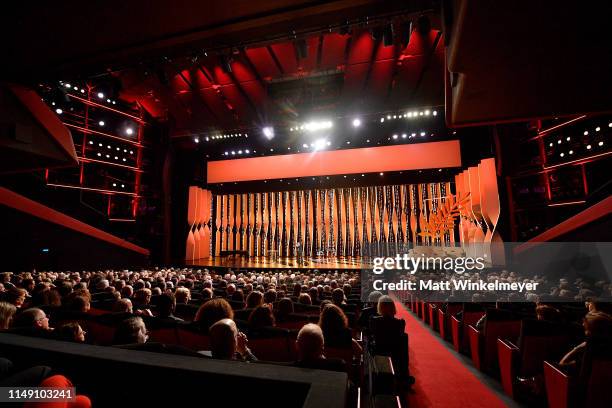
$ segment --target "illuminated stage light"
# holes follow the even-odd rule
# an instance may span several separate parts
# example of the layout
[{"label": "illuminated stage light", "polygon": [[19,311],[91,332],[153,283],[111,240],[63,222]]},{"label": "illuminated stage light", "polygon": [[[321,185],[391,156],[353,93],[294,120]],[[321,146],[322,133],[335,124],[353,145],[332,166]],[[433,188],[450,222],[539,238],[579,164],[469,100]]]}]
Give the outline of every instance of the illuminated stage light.
[{"label": "illuminated stage light", "polygon": [[246,154],[249,154],[250,152],[249,148],[248,150],[247,148],[245,151]]},{"label": "illuminated stage light", "polygon": [[565,139],[568,141],[572,140],[571,139],[569,136]]},{"label": "illuminated stage light", "polygon": [[98,92],[97,94],[98,98],[103,99],[104,99],[104,94],[102,92]]},{"label": "illuminated stage light", "polygon": [[402,138],[405,138],[403,139],[407,138],[407,134],[403,133],[402,136]]},{"label": "illuminated stage light", "polygon": [[412,133],[411,136],[412,137],[416,137],[416,133]]},{"label": "illuminated stage light", "polygon": [[93,145],[93,141],[89,141],[89,144],[92,145]]},{"label": "illuminated stage light", "polygon": [[382,123],[386,120],[385,119],[383,116],[380,120],[381,124]]},{"label": "illuminated stage light", "polygon": [[397,139],[398,137],[397,133],[396,135],[395,133],[392,137],[394,138],[392,139]]},{"label": "illuminated stage light", "polygon": [[209,137],[206,137],[205,140],[208,141],[210,140]]},{"label": "illuminated stage light", "polygon": [[73,87],[74,90],[78,90],[78,87],[77,86],[73,86]]},{"label": "illuminated stage light", "polygon": [[563,142],[559,139],[557,143],[560,144]]},{"label": "illuminated stage light", "polygon": [[267,126],[263,128],[263,133],[265,137],[269,140],[271,140],[274,136],[274,128],[270,126]]},{"label": "illuminated stage light", "polygon": [[598,144],[599,146],[603,146],[604,144],[603,140],[602,142],[601,140]]},{"label": "illuminated stage light", "polygon": [[366,140],[367,143],[371,143],[370,142],[369,138],[368,140]]},{"label": "illuminated stage light", "polygon": [[65,86],[67,88],[71,88],[71,85],[68,83],[66,83]]},{"label": "illuminated stage light", "polygon": [[350,145],[352,143],[350,141],[346,141],[346,144]]},{"label": "illuminated stage light", "polygon": [[560,157],[564,157],[564,153],[560,153]]},{"label": "illuminated stage light", "polygon": [[134,131],[133,130],[132,128],[126,128],[125,133],[128,135],[132,135]]},{"label": "illuminated stage light", "polygon": [[99,143],[98,146],[101,147],[104,145],[101,143]]},{"label": "illuminated stage light", "polygon": [[106,146],[108,147],[106,148],[111,149],[111,146],[109,145]]},{"label": "illuminated stage light", "polygon": [[235,151],[231,151],[231,154],[234,155],[237,153]]},{"label": "illuminated stage light", "polygon": [[113,187],[117,187],[117,184],[115,183],[112,184]]},{"label": "illuminated stage light", "polygon": [[424,114],[427,116],[431,115],[430,114],[430,110],[425,110]]},{"label": "illuminated stage light", "polygon": [[106,99],[106,100],[107,103],[111,103],[111,100],[110,99]]},{"label": "illuminated stage light", "polygon": [[101,153],[97,153],[97,156],[100,157],[102,156]]},{"label": "illuminated stage light", "polygon": [[83,89],[80,90],[81,93],[85,93],[85,90]]},{"label": "illuminated stage light", "polygon": [[308,148],[310,146],[307,144],[303,144],[304,149],[305,148]]},{"label": "illuminated stage light", "polygon": [[569,154],[572,155],[573,154],[573,150],[569,150]]},{"label": "illuminated stage light", "polygon": [[553,143],[551,141],[549,144],[549,147],[553,147]]},{"label": "illuminated stage light", "polygon": [[426,133],[425,132],[421,132],[420,135],[421,137],[422,135],[422,137],[426,135]]},{"label": "illuminated stage light", "polygon": [[590,144],[586,146],[587,150],[590,150],[592,147]]},{"label": "illuminated stage light", "polygon": [[132,155],[133,155],[133,151],[131,150],[128,152]]},{"label": "illuminated stage light", "polygon": [[584,131],[584,133],[583,133],[585,136],[589,134],[588,131]]},{"label": "illuminated stage light", "polygon": [[112,104],[115,105],[116,103],[116,101],[112,101]]},{"label": "illuminated stage light", "polygon": [[391,119],[391,115],[387,115],[386,119],[389,120]]},{"label": "illuminated stage light", "polygon": [[114,159],[117,160],[118,160],[118,156],[115,156]]},{"label": "illuminated stage light", "polygon": [[330,144],[330,142],[329,142],[324,139],[320,139],[316,141],[315,142],[313,146],[315,150],[320,150],[324,148],[325,146]]},{"label": "illuminated stage light", "polygon": [[355,118],[352,122],[353,127],[360,127],[361,125],[361,120],[357,118]]},{"label": "illuminated stage light", "polygon": [[437,112],[435,109],[432,114],[434,115],[432,116],[437,116]]},{"label": "illuminated stage light", "polygon": [[122,150],[118,147],[115,149],[118,151]]},{"label": "illuminated stage light", "polygon": [[195,137],[194,140],[195,143],[199,143],[200,141],[198,137]]},{"label": "illuminated stage light", "polygon": [[120,187],[125,188],[125,185],[123,184],[120,185],[122,186]]},{"label": "illuminated stage light", "polygon": [[98,122],[99,126],[105,126],[105,122],[104,121],[100,121]]},{"label": "illuminated stage light", "polygon": [[596,127],[595,130],[597,132],[599,132],[601,128],[600,127]]},{"label": "illuminated stage light", "polygon": [[59,108],[57,110],[56,108],[56,113],[58,114],[62,114],[63,112],[63,110]]},{"label": "illuminated stage light", "polygon": [[229,154],[226,150],[226,152],[224,152],[224,155],[227,156]]},{"label": "illuminated stage light", "polygon": [[382,176],[385,174],[382,172],[380,172],[379,175]]},{"label": "illuminated stage light", "polygon": [[126,158],[122,158],[122,161],[125,162],[126,162]]}]

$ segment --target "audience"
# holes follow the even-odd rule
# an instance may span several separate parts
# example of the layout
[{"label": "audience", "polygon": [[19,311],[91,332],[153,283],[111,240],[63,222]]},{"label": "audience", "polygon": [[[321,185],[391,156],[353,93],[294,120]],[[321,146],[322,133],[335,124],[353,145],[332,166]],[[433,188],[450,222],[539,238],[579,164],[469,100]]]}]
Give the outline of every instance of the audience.
[{"label": "audience", "polygon": [[184,321],[181,318],[174,316],[176,305],[176,300],[174,295],[170,293],[160,295],[157,299],[157,316],[162,319],[178,321]]},{"label": "audience", "polygon": [[324,336],[325,343],[328,347],[341,348],[350,348],[352,347],[355,352],[361,352],[361,347],[356,340],[352,339],[351,331],[348,325],[348,319],[342,310],[337,305],[331,304],[327,304],[321,312],[318,324],[320,327]]},{"label": "audience", "polygon": [[145,324],[141,317],[132,317],[122,321],[119,325],[118,325],[114,335],[113,342],[114,345],[134,344],[142,344],[147,342],[149,335]]},{"label": "audience", "polygon": [[73,342],[80,343],[84,343],[86,333],[78,323],[74,322],[70,322],[62,325],[57,328],[54,332],[55,338],[60,340]]},{"label": "audience", "polygon": [[609,346],[612,342],[612,316],[606,313],[599,311],[592,311],[587,313],[583,322],[584,332],[586,340],[574,348],[563,357],[559,363],[561,366],[565,367],[571,371],[576,373],[580,372],[581,365],[588,344],[591,343],[607,344]]},{"label": "audience", "polygon": [[267,304],[263,304],[263,305],[256,307],[251,313],[248,320],[249,328],[254,329],[265,327],[271,327],[275,326],[275,319],[273,314],[271,305]]},{"label": "audience", "polygon": [[208,332],[210,327],[216,322],[223,319],[233,319],[234,315],[233,311],[229,303],[225,299],[219,298],[215,298],[205,303],[199,308],[195,317],[194,322],[198,323],[199,327],[204,333]]},{"label": "audience", "polygon": [[4,330],[8,329],[11,325],[15,314],[17,310],[16,306],[10,303],[6,302],[0,302],[0,330]]}]

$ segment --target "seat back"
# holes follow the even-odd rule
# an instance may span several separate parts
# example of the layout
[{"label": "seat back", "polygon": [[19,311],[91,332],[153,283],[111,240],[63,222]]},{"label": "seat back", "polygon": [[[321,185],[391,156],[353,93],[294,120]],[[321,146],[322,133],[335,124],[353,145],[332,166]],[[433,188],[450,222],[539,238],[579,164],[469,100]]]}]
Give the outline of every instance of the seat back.
[{"label": "seat back", "polygon": [[468,311],[464,309],[462,318],[461,323],[460,345],[460,350],[466,353],[470,353],[469,328],[470,325],[475,325],[480,319],[484,314],[484,310],[476,311]]},{"label": "seat back", "polygon": [[196,327],[184,326],[186,327],[180,327],[177,329],[177,333],[180,345],[188,348],[195,351],[208,350],[210,349],[210,340],[209,336],[198,331]]},{"label": "seat back", "polygon": [[284,329],[276,328],[263,328],[256,331],[249,331],[248,336],[248,343],[249,347],[255,356],[260,360],[278,362],[288,362],[294,360],[291,350],[289,331]]},{"label": "seat back", "polygon": [[518,338],[521,327],[521,320],[514,313],[498,309],[487,309],[486,313],[487,317],[484,330],[484,339],[482,360],[483,366],[483,370],[498,373],[498,359],[497,338],[514,340]]},{"label": "seat back", "polygon": [[544,360],[558,361],[570,347],[570,338],[565,325],[553,323],[545,321],[526,319],[521,322],[521,330],[519,338],[520,364],[519,363],[518,375],[522,377],[530,377],[542,373]]},{"label": "seat back", "polygon": [[591,362],[590,376],[586,384],[586,391],[585,406],[591,408],[601,408],[610,406],[610,391],[612,383],[612,360],[600,360],[596,359]]}]

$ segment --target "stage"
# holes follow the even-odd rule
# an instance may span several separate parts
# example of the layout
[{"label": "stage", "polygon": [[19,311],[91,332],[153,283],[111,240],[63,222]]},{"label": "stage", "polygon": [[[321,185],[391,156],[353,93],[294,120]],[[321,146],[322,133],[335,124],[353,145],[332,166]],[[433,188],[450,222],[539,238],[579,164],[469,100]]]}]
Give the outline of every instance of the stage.
[{"label": "stage", "polygon": [[208,267],[223,268],[246,269],[290,269],[294,270],[305,269],[334,270],[351,270],[355,271],[367,268],[371,268],[371,264],[364,259],[358,257],[308,258],[303,265],[298,265],[297,259],[293,257],[289,258],[280,258],[274,261],[264,257],[231,257],[201,258],[187,261],[185,266],[192,267]]}]

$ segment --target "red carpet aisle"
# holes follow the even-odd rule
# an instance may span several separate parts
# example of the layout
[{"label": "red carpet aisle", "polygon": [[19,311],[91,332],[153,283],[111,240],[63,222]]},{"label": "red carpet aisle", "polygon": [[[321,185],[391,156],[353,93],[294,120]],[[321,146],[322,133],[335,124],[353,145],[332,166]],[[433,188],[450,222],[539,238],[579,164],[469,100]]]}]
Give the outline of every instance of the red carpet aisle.
[{"label": "red carpet aisle", "polygon": [[408,312],[402,304],[397,302],[398,318],[403,318],[406,322],[406,331],[409,336],[411,374],[416,378],[416,382],[408,398],[410,408],[433,407],[459,407],[463,408],[480,407],[505,407],[504,402],[463,365],[452,352],[439,343],[439,339],[419,322],[415,316]]}]

